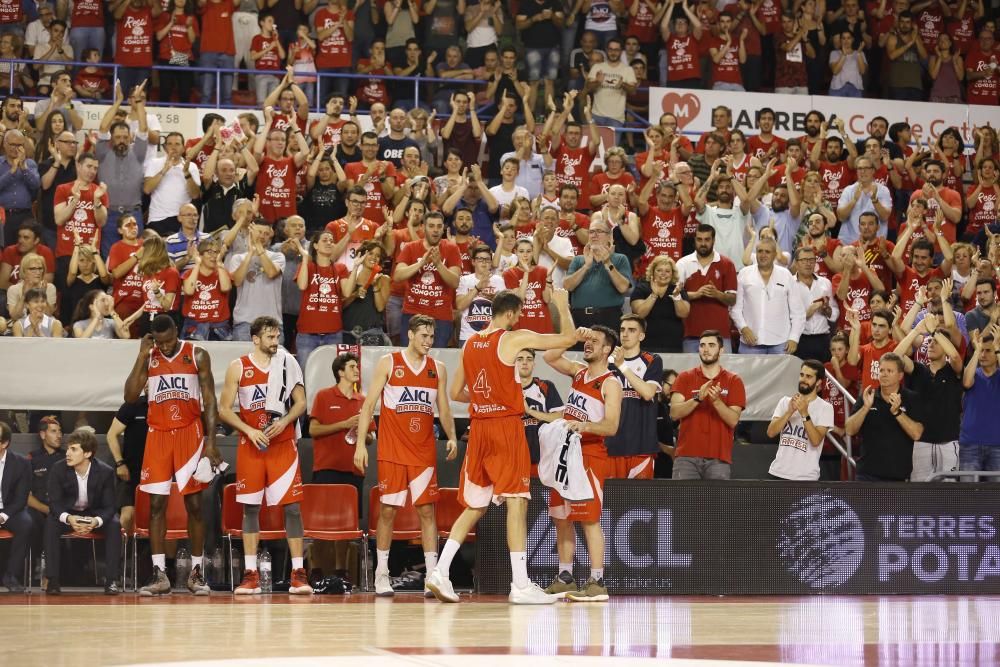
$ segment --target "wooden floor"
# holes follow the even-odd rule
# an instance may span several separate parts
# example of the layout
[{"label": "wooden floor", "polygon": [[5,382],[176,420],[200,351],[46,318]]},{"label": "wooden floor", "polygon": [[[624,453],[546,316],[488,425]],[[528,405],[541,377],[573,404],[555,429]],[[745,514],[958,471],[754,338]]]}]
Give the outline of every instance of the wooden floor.
[{"label": "wooden floor", "polygon": [[[606,603],[524,607],[508,605],[503,597],[464,596],[461,604],[447,605],[411,594],[397,594],[396,599],[376,599],[370,594],[293,598],[279,594],[252,599],[214,593],[208,600],[178,593],[167,599],[141,599],[129,593],[114,599],[91,593],[51,596],[0,595],[0,665],[57,667],[198,661],[216,666],[226,657],[245,667],[249,658],[267,658],[261,665],[359,664],[355,661],[296,660],[308,656],[367,656],[364,667],[404,665],[471,667],[464,654],[478,656],[473,664],[518,667],[603,664],[573,656],[697,659],[699,665],[727,661],[757,661],[788,664],[835,665],[1000,665],[1000,597],[837,597],[771,598],[617,597]],[[513,661],[482,657],[489,655],[515,655]]]}]

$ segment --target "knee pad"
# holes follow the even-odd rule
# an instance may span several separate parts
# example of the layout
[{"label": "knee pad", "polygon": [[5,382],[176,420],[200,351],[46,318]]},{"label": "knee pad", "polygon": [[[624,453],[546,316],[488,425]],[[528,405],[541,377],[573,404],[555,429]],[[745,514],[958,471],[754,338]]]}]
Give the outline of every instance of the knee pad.
[{"label": "knee pad", "polygon": [[244,505],[242,528],[244,533],[249,533],[254,534],[260,532],[259,525],[259,521],[260,505],[249,505]]},{"label": "knee pad", "polygon": [[284,506],[285,530],[288,538],[302,538],[304,534],[302,517],[299,503],[292,503]]}]

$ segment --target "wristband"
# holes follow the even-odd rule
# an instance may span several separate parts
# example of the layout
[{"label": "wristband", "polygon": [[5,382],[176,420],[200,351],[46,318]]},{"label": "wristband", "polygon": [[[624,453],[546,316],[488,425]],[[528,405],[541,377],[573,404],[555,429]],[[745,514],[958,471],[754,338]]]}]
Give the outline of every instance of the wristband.
[{"label": "wristband", "polygon": [[119,468],[123,466],[125,466],[128,464],[123,460],[120,460],[116,461],[116,468]]},{"label": "wristband", "polygon": [[697,396],[694,396],[692,400],[696,401],[695,402],[700,404],[702,402],[702,398],[700,396],[696,395]]}]

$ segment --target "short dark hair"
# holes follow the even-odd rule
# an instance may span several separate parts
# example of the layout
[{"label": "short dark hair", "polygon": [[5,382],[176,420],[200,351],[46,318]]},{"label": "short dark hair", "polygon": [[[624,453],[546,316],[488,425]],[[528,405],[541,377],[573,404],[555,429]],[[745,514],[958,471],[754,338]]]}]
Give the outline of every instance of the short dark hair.
[{"label": "short dark hair", "polygon": [[826,370],[823,363],[815,359],[807,359],[803,361],[802,366],[812,369],[816,376],[818,382],[826,379]]},{"label": "short dark hair", "polygon": [[703,331],[699,337],[699,340],[706,338],[715,338],[720,346],[720,347],[724,345],[724,339],[722,335],[718,330],[714,329],[709,329]]},{"label": "short dark hair", "polygon": [[713,240],[716,235],[716,231],[714,227],[705,223],[699,223],[696,229],[696,233],[711,233]]},{"label": "short dark hair", "polygon": [[571,183],[562,183],[559,188],[559,195],[561,196],[563,192],[567,190],[571,190],[579,195],[580,191],[578,187]]},{"label": "short dark hair", "polygon": [[930,166],[936,166],[944,172],[946,169],[944,164],[942,161],[935,159],[927,159],[923,162],[923,166],[925,169]]},{"label": "short dark hair", "polygon": [[913,253],[918,250],[922,250],[927,251],[932,258],[934,254],[934,245],[925,238],[920,238],[912,243],[911,248],[911,258]]},{"label": "short dark hair", "polygon": [[202,127],[203,133],[207,133],[211,127],[214,122],[219,121],[225,123],[225,118],[219,114],[215,113],[207,113],[204,117],[202,121]]},{"label": "short dark hair", "polygon": [[57,426],[61,428],[61,424],[58,418],[54,415],[48,415],[43,417],[39,420],[38,427],[39,432],[47,431],[49,426],[53,425]]},{"label": "short dark hair", "polygon": [[65,439],[64,444],[68,447],[73,444],[79,444],[82,451],[91,455],[91,459],[95,455],[98,445],[96,437],[90,429],[84,428],[73,430]]},{"label": "short dark hair", "polygon": [[885,364],[887,362],[893,363],[896,367],[898,371],[902,373],[904,370],[904,365],[901,356],[893,352],[890,352],[883,355],[880,360],[880,366]]},{"label": "short dark hair", "polygon": [[25,230],[31,231],[37,239],[42,240],[42,227],[38,222],[32,219],[26,219],[18,227],[18,232]]},{"label": "short dark hair", "polygon": [[619,341],[618,334],[612,329],[604,325],[595,325],[590,327],[591,330],[600,333],[604,336],[606,344],[607,344],[613,349],[618,345]]},{"label": "short dark hair", "polygon": [[333,361],[331,368],[335,379],[338,383],[341,379],[340,374],[350,361],[354,361],[360,365],[360,359],[356,354],[349,352],[338,355]]},{"label": "short dark hair", "polygon": [[430,327],[433,331],[435,327],[435,320],[429,316],[421,314],[418,314],[411,317],[408,324],[408,332],[416,332],[419,327],[426,326]]},{"label": "short dark hair", "polygon": [[356,195],[364,196],[367,202],[367,193],[363,186],[355,185],[348,189],[347,196]]},{"label": "short dark hair", "polygon": [[374,140],[378,143],[378,136],[375,132],[371,131],[366,131],[361,134],[359,141],[363,141],[367,139],[370,140]]},{"label": "short dark hair", "polygon": [[279,331],[281,330],[281,323],[275,318],[268,316],[259,316],[251,323],[250,332],[251,338],[255,336],[259,336],[267,329],[275,329]]},{"label": "short dark hair", "polygon": [[428,211],[425,216],[423,222],[426,225],[427,222],[432,219],[438,219],[444,222],[444,215],[439,211]]},{"label": "short dark hair", "polygon": [[474,247],[470,254],[470,257],[475,258],[476,256],[485,252],[487,254],[492,258],[492,252],[488,246],[484,244],[481,244]]},{"label": "short dark hair", "polygon": [[39,288],[30,288],[24,295],[24,303],[30,303],[35,302],[40,300],[45,301],[47,298],[46,290]]},{"label": "short dark hair", "polygon": [[10,426],[4,421],[0,421],[0,444],[5,444],[10,442],[12,437],[12,431]]},{"label": "short dark hair", "polygon": [[992,279],[988,278],[979,278],[976,282],[976,287],[983,285],[988,285],[991,289],[991,291],[996,292],[996,284]]},{"label": "short dark hair", "polygon": [[131,131],[127,123],[123,121],[115,121],[110,125],[109,129],[109,133],[113,134],[117,129],[123,128],[127,131],[131,133]]},{"label": "short dark hair", "polygon": [[633,314],[623,315],[620,319],[620,323],[623,323],[627,321],[631,321],[636,322],[642,332],[646,331],[647,327],[645,319],[637,315]]},{"label": "short dark hair", "polygon": [[523,300],[514,291],[505,289],[497,293],[493,299],[492,308],[492,313],[494,318],[507,313],[514,312],[523,307]]},{"label": "short dark hair", "polygon": [[150,323],[150,331],[153,333],[165,333],[173,329],[176,329],[176,324],[170,315],[162,313],[155,316]]},{"label": "short dark hair", "polygon": [[97,156],[92,152],[87,151],[80,154],[77,158],[77,164],[83,164],[87,160],[92,160],[99,163]]},{"label": "short dark hair", "polygon": [[876,317],[878,317],[886,321],[889,326],[891,327],[893,320],[893,316],[888,310],[882,309],[878,309],[880,310],[872,311],[871,318],[872,322]]}]

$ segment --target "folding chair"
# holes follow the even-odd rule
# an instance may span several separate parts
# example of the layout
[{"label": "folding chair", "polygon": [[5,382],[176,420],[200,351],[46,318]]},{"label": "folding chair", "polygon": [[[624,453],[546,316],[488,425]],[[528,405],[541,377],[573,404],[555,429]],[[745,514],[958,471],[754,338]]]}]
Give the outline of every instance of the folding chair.
[{"label": "folding chair", "polygon": [[[439,497],[436,508],[436,517],[440,538],[445,539],[449,537],[452,526],[465,509],[458,500],[458,489],[451,487],[441,487],[439,491]],[[475,541],[476,537],[475,526],[472,527],[465,541]]]},{"label": "folding chair", "polygon": [[[24,574],[24,583],[25,589],[30,591],[31,585],[31,574],[32,556],[30,547],[30,543],[26,554]],[[14,536],[9,530],[0,529],[0,540],[12,540]]]},{"label": "folding chair", "polygon": [[[224,487],[223,496],[222,525],[222,532],[228,543],[228,555],[229,571],[232,572],[233,556],[233,548],[232,544],[234,539],[242,539],[243,533],[242,527],[243,509],[241,504],[236,501],[236,484],[229,484]],[[260,521],[259,541],[286,539],[286,534],[284,527],[284,513],[281,506],[272,506],[262,505],[259,517]],[[231,580],[231,590],[235,590],[235,582]]]},{"label": "folding chair", "polygon": [[[184,500],[176,483],[172,483],[167,505],[166,514],[166,540],[188,539],[187,527],[188,516]],[[149,527],[151,512],[151,503],[149,494],[137,488],[135,500],[134,519],[135,528],[132,538],[134,591],[138,590],[137,552],[138,548],[137,539],[150,539]],[[123,582],[124,580],[124,564],[123,566]]]}]

